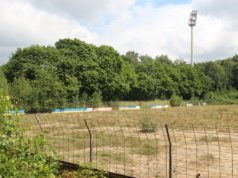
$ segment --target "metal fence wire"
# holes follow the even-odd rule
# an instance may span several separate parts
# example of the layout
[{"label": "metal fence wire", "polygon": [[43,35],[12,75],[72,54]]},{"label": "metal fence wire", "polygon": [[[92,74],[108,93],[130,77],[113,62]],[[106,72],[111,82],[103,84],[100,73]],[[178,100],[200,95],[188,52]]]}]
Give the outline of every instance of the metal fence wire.
[{"label": "metal fence wire", "polygon": [[166,125],[158,122],[155,128],[153,123],[147,124],[148,130],[143,129],[142,122],[136,121],[110,120],[104,119],[83,119],[74,114],[74,116],[65,114],[64,117],[50,117],[46,115],[36,116],[26,119],[21,123],[28,128],[26,135],[30,137],[38,133],[42,132],[46,135],[49,145],[55,149],[60,159],[64,161],[81,165],[89,164],[93,165],[96,169],[101,169],[107,171],[134,177],[148,178],[152,177],[161,178],[167,177],[186,178],[192,177],[209,178],[233,178],[238,177],[238,132],[236,128],[231,127],[225,123],[218,123],[211,126],[201,125],[184,125],[172,124]]}]

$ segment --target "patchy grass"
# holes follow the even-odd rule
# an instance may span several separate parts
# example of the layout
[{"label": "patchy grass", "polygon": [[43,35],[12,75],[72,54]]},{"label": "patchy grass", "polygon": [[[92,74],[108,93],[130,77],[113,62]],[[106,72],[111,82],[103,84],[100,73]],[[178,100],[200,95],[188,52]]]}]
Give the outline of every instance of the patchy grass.
[{"label": "patchy grass", "polygon": [[[158,127],[164,126],[164,124],[173,124],[174,127],[180,127],[182,124],[184,128],[191,128],[192,123],[196,127],[203,127],[203,126],[215,128],[216,125],[219,128],[223,128],[227,126],[227,124],[234,128],[238,128],[238,121],[237,123],[238,115],[238,105],[227,105],[211,106],[206,106],[182,107],[175,108],[162,109],[145,109],[129,111],[120,111],[104,112],[82,113],[58,114],[38,114],[43,130],[46,132],[52,132],[52,129],[56,128],[60,128],[60,130],[64,130],[79,129],[85,128],[84,119],[87,119],[90,123],[90,127],[98,126],[99,124],[103,126],[103,122],[108,126],[115,126],[115,121],[117,126],[123,126],[127,124],[132,125],[138,124],[144,118],[150,118],[154,120],[152,121],[158,122]],[[35,120],[33,115],[26,115],[26,116],[33,126],[30,128],[33,130],[38,130],[39,132],[39,127]]]},{"label": "patchy grass", "polygon": [[215,159],[214,155],[210,153],[209,154],[205,154],[199,157],[199,161],[205,163],[206,162],[210,163],[214,163]]},{"label": "patchy grass", "polygon": [[[168,143],[164,124],[169,125],[169,130],[174,149],[175,158],[183,160],[187,158],[185,156],[187,150],[189,156],[187,162],[198,160],[193,164],[189,165],[195,171],[195,165],[203,167],[208,162],[215,165],[218,149],[218,141],[222,150],[226,149],[225,156],[221,156],[220,159],[226,159],[230,154],[230,149],[227,150],[230,140],[229,131],[236,134],[231,136],[234,141],[233,149],[236,149],[238,126],[238,105],[207,106],[182,107],[163,109],[145,109],[129,111],[98,112],[86,113],[54,114],[38,114],[42,129],[48,138],[48,142],[55,147],[62,159],[67,161],[81,164],[89,162],[89,133],[85,124],[86,119],[92,134],[93,156],[93,165],[96,161],[98,167],[106,170],[111,166],[113,171],[123,174],[125,170],[129,176],[131,171],[134,175],[138,175],[142,172],[133,172],[141,169],[145,170],[145,175],[149,166],[155,166],[149,170],[155,171],[152,175],[157,175],[157,164],[165,165],[166,161],[166,154],[168,151]],[[34,115],[26,115],[27,118],[23,120],[22,125],[31,129],[27,132],[27,136],[31,136],[40,131],[39,125],[35,120]],[[150,122],[144,121],[146,132],[142,132],[142,122],[144,118],[148,118]],[[155,129],[151,133],[150,120],[156,125]],[[209,152],[206,151],[209,144]],[[132,105],[132,103],[123,103],[125,104]],[[200,144],[195,145],[195,141]],[[182,160],[177,162],[182,164]],[[231,166],[227,164],[226,167]]]},{"label": "patchy grass", "polygon": [[160,151],[160,149],[158,145],[155,144],[157,143],[142,142],[142,144],[138,147],[136,147],[133,151],[133,153],[141,155],[158,155]]}]

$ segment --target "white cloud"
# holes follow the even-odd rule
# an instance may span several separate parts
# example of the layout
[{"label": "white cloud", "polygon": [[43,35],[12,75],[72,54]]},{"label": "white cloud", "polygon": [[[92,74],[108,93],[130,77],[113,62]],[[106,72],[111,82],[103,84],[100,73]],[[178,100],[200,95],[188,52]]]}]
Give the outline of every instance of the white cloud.
[{"label": "white cloud", "polygon": [[193,0],[192,5],[192,7],[196,8],[197,10],[203,14],[208,15],[212,15],[216,17],[216,18],[228,16],[231,17],[237,17],[238,11],[237,12],[238,1],[236,0],[225,0],[227,1],[221,0]]},{"label": "white cloud", "polygon": [[209,59],[214,59],[225,58],[234,55],[238,48],[238,33],[236,29],[238,28],[238,23],[236,19],[238,12],[236,8],[238,5],[238,0],[194,0],[190,3],[184,4],[173,4],[154,7],[150,1],[141,5],[135,2],[138,0],[49,0],[11,0],[11,4],[8,0],[0,0],[0,64],[6,62],[9,55],[18,47],[24,47],[33,44],[47,45],[52,44],[61,38],[79,38],[87,42],[94,43],[98,45],[103,44],[111,45],[121,53],[131,50],[144,54],[153,55],[167,54],[173,58],[183,58],[188,61],[190,54],[190,29],[188,25],[188,17],[191,10],[194,9],[198,10],[198,18],[197,25],[194,29],[194,43],[195,59],[201,61]]},{"label": "white cloud", "polygon": [[189,37],[188,34],[188,30],[189,30],[187,25],[188,13],[190,10],[190,6],[186,5],[170,5],[157,8],[154,7],[149,4],[145,6],[137,6],[132,9],[132,11],[128,11],[114,21],[109,25],[107,30],[104,34],[101,40],[106,42],[107,44],[111,44],[123,52],[130,50],[134,50],[142,53],[146,53],[154,56],[160,54],[170,54],[170,56],[174,56],[181,57],[175,54],[182,54],[187,51],[187,47],[186,43]]},{"label": "white cloud", "polygon": [[52,13],[52,12],[58,15],[80,21],[82,21],[87,24],[92,25],[100,25],[107,17],[105,16],[112,16],[116,15],[133,4],[134,4],[135,0],[119,0],[121,1],[115,0],[49,0],[20,0],[27,2],[31,4],[35,7],[42,10]]},{"label": "white cloud", "polygon": [[[193,3],[176,5],[166,5],[159,7],[155,7],[148,3],[143,6],[134,6],[130,11],[128,10],[112,22],[109,25],[101,40],[106,43],[114,46],[122,52],[125,52],[129,50],[134,50],[140,53],[146,53],[153,56],[163,54],[167,54],[174,59],[177,58],[183,58],[187,61],[189,61],[190,55],[190,29],[188,25],[188,17],[190,12],[193,8],[199,11],[197,25],[194,29],[194,46],[195,58],[197,62],[214,59],[220,59],[232,56],[236,53],[238,46],[238,34],[236,31],[236,21],[234,17],[237,17],[238,12],[234,10],[234,5],[231,1],[203,0],[194,0]],[[222,12],[217,12],[217,9],[221,9]],[[238,1],[234,3],[238,5]],[[222,9],[226,6],[226,10]]]},{"label": "white cloud", "polygon": [[229,0],[225,1],[221,0],[193,0],[192,7],[197,9],[199,13],[199,23],[197,28],[198,42],[198,48],[200,57],[204,59],[220,59],[232,56],[237,53],[238,45],[237,40],[238,42],[238,34],[236,29],[238,28],[238,23],[236,19],[238,15],[238,12],[236,8],[238,5],[238,1],[234,0]]},{"label": "white cloud", "polygon": [[16,1],[12,1],[10,6],[9,1],[5,0],[1,0],[0,19],[0,40],[1,38],[0,47],[1,51],[0,59],[0,63],[3,63],[9,55],[11,50],[20,47],[28,46],[32,44],[53,45],[58,39],[63,38],[79,38],[86,41],[91,42],[96,41],[97,37],[97,34],[91,32],[86,28],[73,21],[57,16],[53,14],[38,10],[34,8],[29,4]]}]

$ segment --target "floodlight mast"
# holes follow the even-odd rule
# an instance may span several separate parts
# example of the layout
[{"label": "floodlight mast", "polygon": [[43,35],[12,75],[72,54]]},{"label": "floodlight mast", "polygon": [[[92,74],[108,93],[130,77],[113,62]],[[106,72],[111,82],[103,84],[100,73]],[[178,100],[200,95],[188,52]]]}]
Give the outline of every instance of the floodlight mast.
[{"label": "floodlight mast", "polygon": [[190,14],[189,21],[188,25],[191,27],[191,66],[194,67],[193,52],[193,27],[196,26],[197,15],[197,11],[193,10],[192,11]]}]

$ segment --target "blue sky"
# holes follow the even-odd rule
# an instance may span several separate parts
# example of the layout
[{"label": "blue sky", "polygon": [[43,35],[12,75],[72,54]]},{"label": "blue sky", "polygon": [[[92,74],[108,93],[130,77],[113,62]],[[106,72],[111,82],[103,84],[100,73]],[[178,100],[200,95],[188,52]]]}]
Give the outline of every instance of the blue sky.
[{"label": "blue sky", "polygon": [[198,10],[198,18],[197,25],[194,29],[194,54],[195,62],[205,61],[230,57],[236,54],[238,50],[238,21],[237,23],[238,12],[236,8],[238,4],[237,0],[166,0],[62,0],[0,0],[0,64],[6,63],[11,55],[18,48],[23,48],[33,44],[46,45],[53,45],[58,39],[65,38],[78,38],[87,42],[95,44],[99,46],[103,44],[113,46],[119,53],[123,54],[129,51],[135,51],[141,54],[147,54],[154,57],[157,55],[167,54],[171,60],[181,58],[188,62],[190,57],[190,29],[188,25],[188,18],[192,9]]}]

